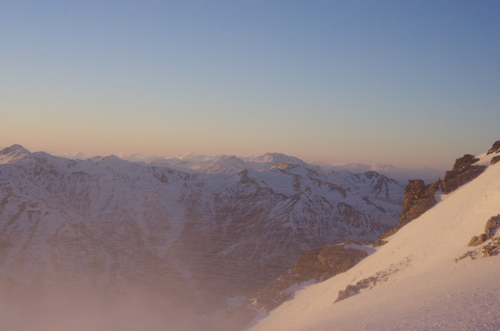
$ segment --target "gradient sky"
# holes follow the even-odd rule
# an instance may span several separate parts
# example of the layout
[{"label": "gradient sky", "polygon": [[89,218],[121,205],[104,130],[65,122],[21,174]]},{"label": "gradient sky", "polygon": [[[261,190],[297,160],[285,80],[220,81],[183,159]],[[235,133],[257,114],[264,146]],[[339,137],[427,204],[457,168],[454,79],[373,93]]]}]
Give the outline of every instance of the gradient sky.
[{"label": "gradient sky", "polygon": [[141,152],[145,154],[173,155],[191,152],[202,154],[262,155],[267,152],[279,152],[298,157],[306,161],[384,163],[404,167],[450,168],[456,158],[466,153],[483,153],[500,137],[500,1],[263,1],[153,1],[97,1],[18,1],[0,1],[0,147],[18,143],[32,151],[42,150],[56,154],[77,151],[95,155]]}]

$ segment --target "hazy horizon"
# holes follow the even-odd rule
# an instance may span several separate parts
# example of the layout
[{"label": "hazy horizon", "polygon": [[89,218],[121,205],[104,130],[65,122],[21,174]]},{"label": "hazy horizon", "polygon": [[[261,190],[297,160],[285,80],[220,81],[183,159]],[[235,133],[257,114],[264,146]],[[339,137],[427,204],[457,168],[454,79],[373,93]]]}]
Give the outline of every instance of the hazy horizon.
[{"label": "hazy horizon", "polygon": [[[167,155],[145,154],[140,152],[130,153],[115,153],[103,155],[79,152],[68,152],[56,153],[45,150],[39,150],[33,151],[27,148],[30,153],[37,152],[44,152],[56,156],[71,159],[83,159],[81,160],[98,157],[116,156],[123,159],[136,162],[136,161],[149,162],[164,159],[181,159],[200,160],[204,161],[209,160],[215,160],[218,158],[229,156],[234,156],[243,160],[246,161],[269,154],[283,154],[287,156],[296,157],[293,155],[288,155],[278,152],[272,152],[268,151],[257,155],[243,155],[221,154],[214,155],[204,154],[199,154],[192,152],[174,155]],[[333,166],[349,166],[347,165],[393,167],[397,169],[425,169],[448,170],[451,168],[452,164],[446,168],[433,168],[424,166],[422,167],[411,167],[405,168],[385,163],[370,163],[350,162],[338,161],[330,163],[316,160],[301,160],[307,163],[314,165]],[[6,148],[13,147],[11,146],[0,146],[0,151]],[[20,144],[14,144],[19,145],[24,148],[26,147]]]}]

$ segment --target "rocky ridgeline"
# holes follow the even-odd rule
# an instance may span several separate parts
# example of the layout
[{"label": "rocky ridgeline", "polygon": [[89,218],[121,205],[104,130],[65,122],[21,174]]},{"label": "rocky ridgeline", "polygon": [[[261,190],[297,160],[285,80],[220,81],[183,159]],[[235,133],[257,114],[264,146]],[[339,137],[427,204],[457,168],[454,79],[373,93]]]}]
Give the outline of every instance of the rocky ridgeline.
[{"label": "rocky ridgeline", "polygon": [[456,159],[455,165],[454,165],[452,170],[446,172],[444,179],[440,181],[440,185],[442,189],[444,194],[448,194],[452,192],[464,184],[479,176],[486,168],[486,166],[474,165],[479,159],[469,154],[465,154],[463,157]]},{"label": "rocky ridgeline", "polygon": [[[431,208],[437,203],[436,194],[440,189],[445,195],[450,193],[479,176],[487,167],[482,165],[474,164],[480,160],[469,153],[464,155],[456,160],[452,170],[446,172],[444,178],[439,180],[434,183],[426,185],[423,180],[418,179],[414,180],[410,180],[405,189],[401,216],[399,221],[395,227],[379,237],[380,241],[392,235],[409,222],[417,218]],[[500,152],[500,141],[496,141],[486,155]],[[500,161],[500,155],[491,158],[490,166]]]}]

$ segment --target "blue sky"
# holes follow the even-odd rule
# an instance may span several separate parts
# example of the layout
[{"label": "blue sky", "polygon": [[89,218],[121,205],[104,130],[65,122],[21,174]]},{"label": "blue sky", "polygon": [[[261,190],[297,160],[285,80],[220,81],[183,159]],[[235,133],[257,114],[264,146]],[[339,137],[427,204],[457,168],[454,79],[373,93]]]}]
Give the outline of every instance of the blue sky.
[{"label": "blue sky", "polygon": [[261,155],[267,152],[282,152],[308,161],[386,163],[404,167],[428,167],[449,168],[456,158],[466,153],[482,153],[499,139],[500,107],[500,3],[495,1],[143,1],[21,1],[0,1],[0,147],[18,143],[33,151],[42,150],[57,153],[76,151],[97,155],[140,152],[159,155],[173,155],[191,152],[209,154]]}]

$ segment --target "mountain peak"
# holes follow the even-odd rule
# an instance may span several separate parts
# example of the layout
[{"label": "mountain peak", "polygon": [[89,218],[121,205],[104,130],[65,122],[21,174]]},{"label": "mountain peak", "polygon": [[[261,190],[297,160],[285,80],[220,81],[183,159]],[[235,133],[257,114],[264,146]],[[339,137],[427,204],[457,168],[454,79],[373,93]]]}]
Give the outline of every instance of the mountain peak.
[{"label": "mountain peak", "polygon": [[[282,153],[270,153],[268,152],[261,156],[255,158],[254,161],[259,162],[268,162],[289,163],[297,163],[297,162],[301,163],[305,163],[305,162],[295,157],[286,155]],[[296,162],[281,162],[279,161],[283,161],[286,160],[290,161],[292,160]]]},{"label": "mountain peak", "polygon": [[4,149],[0,151],[0,164],[4,164],[9,163],[27,158],[30,153],[29,151],[20,145],[16,144]]},{"label": "mountain peak", "polygon": [[262,163],[268,163],[270,166],[284,163],[301,165],[305,167],[308,167],[307,163],[300,159],[296,157],[290,156],[280,153],[267,153],[263,155],[256,157],[252,160],[253,162]]},{"label": "mountain peak", "polygon": [[18,144],[15,144],[11,146],[4,149],[0,152],[0,154],[4,155],[11,154],[30,154],[30,151],[26,149],[22,146]]}]

